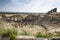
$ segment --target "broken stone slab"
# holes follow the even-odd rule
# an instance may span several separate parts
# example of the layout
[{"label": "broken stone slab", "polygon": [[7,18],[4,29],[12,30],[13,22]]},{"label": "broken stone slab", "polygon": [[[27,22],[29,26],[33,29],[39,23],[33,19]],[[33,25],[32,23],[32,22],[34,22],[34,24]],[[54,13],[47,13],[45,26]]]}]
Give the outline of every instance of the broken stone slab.
[{"label": "broken stone slab", "polygon": [[21,36],[22,35],[16,37],[17,40],[36,40],[36,37],[32,36],[28,36],[24,35]]}]

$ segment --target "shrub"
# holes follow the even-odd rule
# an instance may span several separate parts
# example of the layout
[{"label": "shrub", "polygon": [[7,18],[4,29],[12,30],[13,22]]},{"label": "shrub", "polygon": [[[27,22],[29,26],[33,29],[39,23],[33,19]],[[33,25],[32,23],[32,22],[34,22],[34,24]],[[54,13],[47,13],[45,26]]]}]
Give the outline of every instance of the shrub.
[{"label": "shrub", "polygon": [[44,33],[38,32],[37,32],[35,36],[38,37],[40,37],[47,38],[51,36],[51,34]]},{"label": "shrub", "polygon": [[1,28],[0,29],[0,34],[1,36],[3,32]]},{"label": "shrub", "polygon": [[17,32],[17,31],[14,27],[13,29],[9,34],[10,40],[16,40]]},{"label": "shrub", "polygon": [[60,32],[59,32],[55,34],[57,35],[55,36],[60,36]]},{"label": "shrub", "polygon": [[17,32],[17,31],[14,27],[11,31],[11,29],[7,29],[2,33],[2,37],[6,37],[6,36],[10,37],[10,40],[16,40]]},{"label": "shrub", "polygon": [[38,37],[42,37],[42,35],[39,31],[38,34],[37,32],[35,36]]}]

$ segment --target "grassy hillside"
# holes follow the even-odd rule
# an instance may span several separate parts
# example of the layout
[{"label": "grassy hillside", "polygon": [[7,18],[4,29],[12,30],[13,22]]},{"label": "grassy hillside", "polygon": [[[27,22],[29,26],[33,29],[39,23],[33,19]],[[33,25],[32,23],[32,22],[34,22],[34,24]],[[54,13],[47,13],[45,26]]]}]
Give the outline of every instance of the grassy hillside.
[{"label": "grassy hillside", "polygon": [[[38,32],[51,33],[53,34],[54,33],[60,32],[60,13],[53,13],[55,12],[51,13],[47,14],[49,15],[45,14],[38,14],[40,13],[36,14],[38,13],[32,14],[23,14],[25,13],[21,14],[16,14],[18,13],[15,14],[11,13],[13,14],[0,14],[1,18],[0,19],[0,27],[3,28],[3,26],[6,30],[6,28],[10,28],[10,29],[15,27],[15,29],[16,27],[19,33],[20,34],[24,34],[24,32],[28,34],[33,35],[37,33]],[[1,16],[3,15],[3,17]],[[11,19],[10,20],[10,18],[11,18]]]}]

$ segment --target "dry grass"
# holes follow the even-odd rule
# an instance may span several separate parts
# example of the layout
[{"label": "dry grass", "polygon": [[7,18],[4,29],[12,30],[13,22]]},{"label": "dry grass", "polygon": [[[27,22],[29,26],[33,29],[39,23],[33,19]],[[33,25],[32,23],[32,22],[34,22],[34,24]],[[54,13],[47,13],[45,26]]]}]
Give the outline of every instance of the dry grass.
[{"label": "dry grass", "polygon": [[28,26],[23,26],[23,27],[18,29],[18,32],[21,33],[22,31],[23,30],[27,32],[31,35],[33,35],[37,33],[38,32],[46,32],[44,28],[40,26],[36,25],[33,25],[32,28],[29,24]]}]

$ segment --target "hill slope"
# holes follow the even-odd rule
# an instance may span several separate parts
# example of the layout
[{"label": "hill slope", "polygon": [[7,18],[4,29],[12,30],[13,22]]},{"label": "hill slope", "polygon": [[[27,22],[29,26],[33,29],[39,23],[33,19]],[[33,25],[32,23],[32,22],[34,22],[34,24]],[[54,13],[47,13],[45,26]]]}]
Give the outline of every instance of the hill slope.
[{"label": "hill slope", "polygon": [[[35,14],[24,14],[24,13],[23,14],[14,14],[12,13],[12,14],[0,14],[0,20],[4,21],[5,24],[2,23],[2,24],[0,24],[0,26],[3,24],[3,25],[7,24],[7,23],[10,24],[12,26],[17,28],[23,28],[24,29],[26,27],[26,30],[31,29],[31,30],[29,30],[31,32],[32,31],[33,33],[37,31],[37,32],[42,32],[44,31],[50,33],[60,32],[60,13],[57,12],[47,13],[46,14],[40,14],[38,13],[39,14],[35,13]],[[9,17],[8,15],[10,15]],[[6,23],[5,22],[6,22]],[[9,26],[9,25],[8,25]],[[31,27],[31,28],[30,28]],[[34,31],[34,32],[33,32]]]}]

